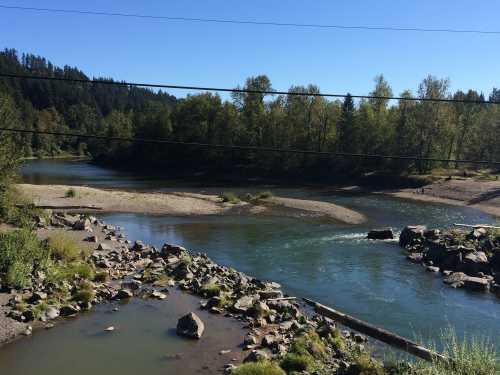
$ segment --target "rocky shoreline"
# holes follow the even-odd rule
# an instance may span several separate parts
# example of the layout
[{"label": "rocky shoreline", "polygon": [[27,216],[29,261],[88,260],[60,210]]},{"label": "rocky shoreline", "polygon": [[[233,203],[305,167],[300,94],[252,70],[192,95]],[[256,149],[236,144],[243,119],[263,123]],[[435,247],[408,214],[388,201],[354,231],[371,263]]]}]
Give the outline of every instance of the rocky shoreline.
[{"label": "rocky shoreline", "polygon": [[[306,312],[295,298],[286,296],[278,283],[260,281],[228,267],[216,264],[205,254],[193,254],[181,246],[166,244],[159,249],[137,241],[133,243],[127,239],[120,229],[91,216],[57,213],[50,216],[48,223],[41,219],[38,224],[44,231],[59,230],[79,233],[93,249],[88,261],[96,271],[96,276],[92,282],[76,276],[73,282],[64,281],[60,284],[47,283],[40,272],[33,274],[32,287],[21,290],[8,289],[4,284],[1,295],[8,296],[9,302],[4,306],[6,318],[14,325],[21,323],[24,327],[22,331],[17,330],[9,342],[21,334],[31,335],[34,328],[51,328],[62,318],[77,316],[81,312],[88,311],[98,304],[137,297],[164,300],[168,303],[169,288],[176,288],[200,298],[200,309],[244,322],[247,333],[242,339],[242,346],[244,362],[267,360],[278,361],[292,358],[290,353],[297,351],[297,347],[310,348],[307,357],[315,361],[315,374],[345,373],[357,375],[361,371],[355,358],[367,358],[370,366],[382,366],[368,355],[365,346],[366,339],[361,335],[342,330],[334,321]],[[192,312],[186,316],[180,318],[177,330],[181,335],[198,338],[203,334],[203,322],[196,316],[196,312]],[[229,374],[238,363],[228,363],[224,371]],[[51,304],[55,295],[64,302]]]},{"label": "rocky shoreline", "polygon": [[477,292],[491,292],[500,298],[500,230],[477,226],[470,229],[454,229],[443,231],[436,229],[429,229],[423,225],[405,227],[400,235],[399,243],[407,252],[407,257],[411,262],[423,265],[428,272],[439,273],[443,276],[443,282],[453,288],[462,288]]}]

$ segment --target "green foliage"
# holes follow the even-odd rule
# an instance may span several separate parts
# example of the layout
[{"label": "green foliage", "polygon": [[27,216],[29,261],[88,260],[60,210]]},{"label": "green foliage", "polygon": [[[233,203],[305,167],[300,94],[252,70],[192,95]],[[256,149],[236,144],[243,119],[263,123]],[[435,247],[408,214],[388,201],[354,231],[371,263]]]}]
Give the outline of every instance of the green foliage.
[{"label": "green foliage", "polygon": [[107,270],[103,270],[101,271],[97,271],[93,279],[96,283],[97,282],[103,283],[108,281],[110,277],[109,272],[105,271]]},{"label": "green foliage", "polygon": [[72,298],[73,300],[77,302],[90,303],[95,298],[95,294],[94,287],[91,283],[87,281],[82,281],[84,282],[81,282],[77,290],[74,294]]},{"label": "green foliage", "polygon": [[237,367],[232,373],[234,375],[285,375],[285,372],[277,365],[271,362],[263,361],[264,362],[251,363],[247,363]]},{"label": "green foliage", "polygon": [[95,271],[91,265],[83,261],[73,261],[71,262],[59,261],[55,262],[48,267],[48,272],[47,279],[52,282],[57,283],[66,280],[72,280],[76,278],[83,278],[89,280],[93,280],[95,277]]},{"label": "green foliage", "polygon": [[227,203],[236,204],[240,202],[241,201],[240,199],[235,193],[231,192],[224,192],[218,197],[220,198],[222,202]]},{"label": "green foliage", "polygon": [[291,353],[299,354],[304,355],[309,355],[317,359],[321,359],[325,358],[327,352],[326,347],[322,340],[316,332],[310,331],[312,332],[307,332],[295,338],[290,350]]},{"label": "green foliage", "polygon": [[78,196],[78,194],[74,188],[72,188],[68,189],[65,193],[65,198],[74,198]]},{"label": "green foliage", "polygon": [[312,356],[308,354],[302,354],[288,353],[283,359],[280,364],[281,368],[285,370],[289,374],[296,372],[308,371],[315,366],[316,362]]},{"label": "green foliage", "polygon": [[86,255],[78,243],[68,235],[63,233],[52,234],[48,239],[48,245],[51,251],[52,257],[58,260],[62,260],[68,262],[74,261],[79,259],[83,259]]},{"label": "green foliage", "polygon": [[384,367],[381,363],[374,359],[368,354],[361,354],[356,356],[354,360],[353,369],[354,367],[353,373],[360,375],[385,375],[386,373]]},{"label": "green foliage", "polygon": [[221,292],[221,286],[217,284],[213,283],[211,283],[203,285],[200,291],[201,295],[205,297],[209,297],[218,296]]},{"label": "green foliage", "polygon": [[42,268],[50,261],[49,252],[46,246],[42,245],[34,233],[26,229],[23,229],[3,234],[0,234],[0,274],[4,274],[8,284],[17,287],[25,287],[31,285],[31,274],[35,269]]},{"label": "green foliage", "polygon": [[498,354],[495,349],[494,345],[490,343],[487,339],[475,338],[460,340],[452,329],[447,329],[442,334],[441,340],[444,344],[444,350],[442,354],[450,360],[444,361],[438,358],[435,359],[432,364],[425,362],[419,362],[409,374],[412,375],[494,375],[500,373],[500,362]]}]

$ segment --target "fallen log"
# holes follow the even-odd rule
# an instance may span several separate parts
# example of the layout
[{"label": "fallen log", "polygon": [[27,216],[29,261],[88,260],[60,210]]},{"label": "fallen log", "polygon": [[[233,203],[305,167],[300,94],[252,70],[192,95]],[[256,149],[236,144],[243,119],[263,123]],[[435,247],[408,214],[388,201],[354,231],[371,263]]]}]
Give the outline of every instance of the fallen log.
[{"label": "fallen log", "polygon": [[491,229],[500,229],[500,227],[487,224],[478,224],[474,225],[464,224],[455,223],[454,226],[470,228],[476,229],[480,228]]},{"label": "fallen log", "polygon": [[316,313],[336,321],[345,326],[383,342],[389,345],[404,351],[427,361],[433,361],[437,359],[442,360],[447,360],[447,358],[424,347],[414,342],[390,332],[348,315],[311,300],[304,298],[304,301],[309,305],[314,307]]},{"label": "fallen log", "polygon": [[[103,208],[102,207],[94,206],[90,206],[80,205],[76,206],[66,205],[62,206],[52,205],[35,205],[32,207],[41,209],[60,210],[103,210]],[[16,204],[16,207],[21,208],[25,207],[25,205],[21,204]]]},{"label": "fallen log", "polygon": [[295,300],[298,298],[296,297],[282,297],[278,298],[271,298],[266,300],[266,301],[271,302],[286,301],[290,301]]}]

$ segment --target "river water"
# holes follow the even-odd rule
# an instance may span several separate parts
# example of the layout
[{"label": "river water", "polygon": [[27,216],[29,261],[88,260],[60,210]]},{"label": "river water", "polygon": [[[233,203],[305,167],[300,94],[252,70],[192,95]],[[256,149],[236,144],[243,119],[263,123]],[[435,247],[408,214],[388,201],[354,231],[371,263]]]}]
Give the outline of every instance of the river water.
[{"label": "river water", "polygon": [[[440,276],[426,272],[422,268],[407,261],[402,251],[394,241],[373,242],[364,238],[369,228],[390,226],[398,230],[408,224],[425,224],[431,227],[447,227],[456,222],[473,223],[485,223],[496,222],[493,217],[471,208],[418,203],[375,195],[340,195],[304,189],[276,189],[265,187],[279,194],[334,202],[364,213],[370,220],[363,225],[345,225],[310,219],[255,217],[199,217],[185,218],[132,214],[107,214],[101,216],[107,222],[124,227],[128,238],[141,240],[159,246],[166,242],[180,244],[189,249],[207,253],[216,262],[233,267],[250,275],[279,282],[289,294],[313,299],[392,331],[410,338],[438,339],[441,330],[451,326],[460,334],[488,336],[500,349],[500,300],[491,295],[451,289],[444,285]],[[205,188],[191,184],[184,186],[167,178],[139,177],[94,166],[86,162],[50,161],[29,162],[22,172],[25,182],[36,183],[82,184],[92,186],[134,189],[209,191],[235,190],[217,187]],[[238,188],[246,191],[263,190],[263,188]],[[142,319],[138,316],[135,324],[141,325]]]}]

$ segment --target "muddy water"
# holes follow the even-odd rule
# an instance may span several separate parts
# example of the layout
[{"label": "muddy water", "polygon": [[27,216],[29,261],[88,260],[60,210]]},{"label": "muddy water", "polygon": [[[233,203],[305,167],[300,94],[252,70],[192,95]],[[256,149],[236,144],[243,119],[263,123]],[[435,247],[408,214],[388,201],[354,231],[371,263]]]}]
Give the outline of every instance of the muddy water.
[{"label": "muddy water", "polygon": [[[49,375],[60,374],[83,375],[96,374],[119,375],[162,375],[173,374],[177,375],[216,374],[227,363],[241,355],[241,345],[245,333],[240,322],[198,310],[199,300],[195,297],[173,290],[165,301],[132,299],[128,304],[108,304],[97,307],[93,312],[66,321],[52,329],[37,332],[31,337],[21,339],[0,349],[0,374],[11,375]],[[195,311],[205,323],[205,333],[199,341],[181,338],[176,335],[175,330],[178,318],[189,311]],[[111,333],[102,331],[108,326],[114,326],[117,330]],[[219,351],[231,349],[231,353],[220,356]],[[112,312],[114,307],[120,307],[118,312]]]}]

